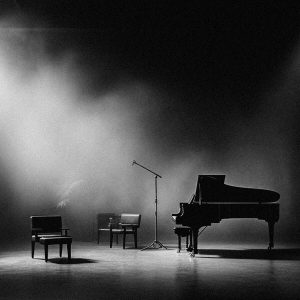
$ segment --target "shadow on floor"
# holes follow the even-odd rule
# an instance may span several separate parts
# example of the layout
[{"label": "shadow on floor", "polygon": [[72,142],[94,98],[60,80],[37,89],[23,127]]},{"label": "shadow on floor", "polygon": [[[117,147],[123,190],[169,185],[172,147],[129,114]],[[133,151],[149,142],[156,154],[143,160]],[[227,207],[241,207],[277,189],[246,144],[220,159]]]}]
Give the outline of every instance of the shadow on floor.
[{"label": "shadow on floor", "polygon": [[208,249],[198,250],[198,255],[199,253],[201,258],[205,257],[214,258],[221,258],[244,259],[260,259],[283,260],[293,260],[297,261],[300,260],[300,248],[292,248],[288,249],[273,249],[270,251],[262,249],[252,249],[238,250],[216,249]]},{"label": "shadow on floor", "polygon": [[81,258],[71,258],[70,262],[67,258],[51,258],[53,259],[49,259],[48,262],[58,264],[82,264],[91,263],[95,263],[99,262],[97,260]]}]

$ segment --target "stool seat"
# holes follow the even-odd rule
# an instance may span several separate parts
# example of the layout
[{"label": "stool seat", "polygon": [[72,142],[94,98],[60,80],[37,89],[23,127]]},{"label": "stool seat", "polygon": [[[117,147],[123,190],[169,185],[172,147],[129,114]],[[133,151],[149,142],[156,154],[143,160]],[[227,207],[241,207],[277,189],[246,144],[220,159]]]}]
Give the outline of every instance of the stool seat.
[{"label": "stool seat", "polygon": [[44,237],[40,238],[40,243],[43,244],[53,245],[54,244],[65,244],[72,243],[72,237],[68,236],[56,236],[54,237]]},{"label": "stool seat", "polygon": [[60,244],[60,251],[59,253],[61,258],[62,254],[62,246],[63,244],[67,244],[68,259],[70,262],[71,256],[71,249],[72,237],[68,236],[56,236],[54,237],[44,237],[40,238],[39,242],[44,245],[45,256],[45,260],[47,263],[48,259],[48,245]]},{"label": "stool seat", "polygon": [[175,227],[174,229],[174,233],[176,234],[180,234],[181,236],[185,236],[189,235],[191,230],[190,227]]}]

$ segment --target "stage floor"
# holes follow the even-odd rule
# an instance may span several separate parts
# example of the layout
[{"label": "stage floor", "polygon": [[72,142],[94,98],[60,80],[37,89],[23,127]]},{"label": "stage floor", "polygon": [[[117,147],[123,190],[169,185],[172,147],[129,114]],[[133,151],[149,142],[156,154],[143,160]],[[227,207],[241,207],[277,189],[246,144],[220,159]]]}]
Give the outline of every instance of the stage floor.
[{"label": "stage floor", "polygon": [[[184,251],[177,253],[176,245],[168,245],[168,250],[159,249],[142,251],[130,248],[123,250],[120,245],[114,246],[111,250],[108,245],[98,245],[94,243],[85,243],[73,242],[72,249],[72,261],[68,264],[66,258],[58,258],[58,245],[49,246],[49,261],[45,263],[42,245],[37,245],[35,259],[31,258],[29,245],[16,245],[12,250],[0,250],[0,299],[152,299],[185,299],[189,297],[199,299],[300,299],[300,248],[277,246],[270,255],[265,251],[265,245],[201,245],[200,253],[193,258]],[[62,256],[66,256],[65,248]]]}]

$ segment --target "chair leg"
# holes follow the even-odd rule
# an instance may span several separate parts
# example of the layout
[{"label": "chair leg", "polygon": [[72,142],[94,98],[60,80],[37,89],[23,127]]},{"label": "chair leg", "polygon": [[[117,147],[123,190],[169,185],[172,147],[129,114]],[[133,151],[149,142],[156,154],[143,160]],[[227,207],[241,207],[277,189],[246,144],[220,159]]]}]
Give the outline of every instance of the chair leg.
[{"label": "chair leg", "polygon": [[134,234],[134,239],[135,247],[137,250],[137,232],[135,229]]},{"label": "chair leg", "polygon": [[45,262],[49,261],[48,260],[48,244],[45,243],[44,247],[45,255]]},{"label": "chair leg", "polygon": [[116,234],[116,242],[118,245],[118,234]]},{"label": "chair leg", "polygon": [[70,262],[71,258],[71,243],[68,243],[67,245],[68,259]]},{"label": "chair leg", "polygon": [[31,244],[31,255],[33,259],[34,257],[35,245],[35,241],[32,241]]},{"label": "chair leg", "polygon": [[124,227],[123,236],[123,249],[125,249],[126,233],[126,227]]},{"label": "chair leg", "polygon": [[59,244],[59,254],[61,258],[62,256],[63,244]]},{"label": "chair leg", "polygon": [[110,231],[110,248],[112,248],[113,238],[113,234],[111,230]]},{"label": "chair leg", "polygon": [[181,250],[181,237],[179,233],[178,236],[178,248],[177,252],[179,253]]},{"label": "chair leg", "polygon": [[186,239],[186,250],[188,248],[189,234],[187,234]]},{"label": "chair leg", "polygon": [[97,241],[99,245],[100,239],[100,230],[98,230],[98,241]]}]

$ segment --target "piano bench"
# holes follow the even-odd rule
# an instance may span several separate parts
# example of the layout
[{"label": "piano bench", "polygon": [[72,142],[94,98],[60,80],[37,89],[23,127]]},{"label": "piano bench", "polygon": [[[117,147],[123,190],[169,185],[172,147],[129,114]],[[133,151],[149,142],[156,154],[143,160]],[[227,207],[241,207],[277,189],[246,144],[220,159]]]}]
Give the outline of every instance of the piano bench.
[{"label": "piano bench", "polygon": [[192,238],[191,229],[190,227],[186,227],[180,226],[182,227],[175,227],[174,229],[174,233],[177,234],[178,240],[178,248],[177,252],[179,253],[181,250],[181,237],[186,237],[186,248],[190,247],[189,246],[188,243],[190,237],[190,243],[192,242],[191,240]]},{"label": "piano bench", "polygon": [[39,242],[44,245],[45,258],[45,262],[49,261],[48,260],[48,246],[50,245],[59,244],[59,252],[60,258],[62,255],[62,246],[63,244],[67,244],[68,261],[72,260],[71,259],[71,249],[72,237],[68,236],[57,236],[55,237],[42,237]]}]

